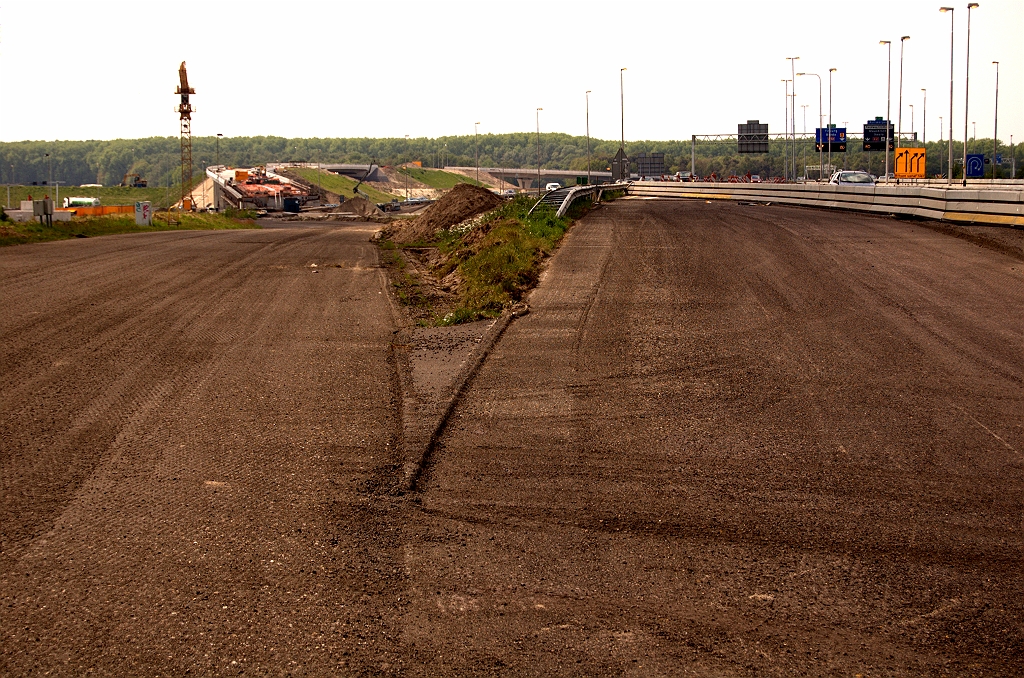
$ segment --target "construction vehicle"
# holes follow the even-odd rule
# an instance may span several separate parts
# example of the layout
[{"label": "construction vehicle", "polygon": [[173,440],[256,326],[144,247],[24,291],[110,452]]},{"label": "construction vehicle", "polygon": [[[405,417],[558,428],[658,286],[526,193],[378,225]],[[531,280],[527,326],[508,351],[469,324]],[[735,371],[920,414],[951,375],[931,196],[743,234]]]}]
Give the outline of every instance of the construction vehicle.
[{"label": "construction vehicle", "polygon": [[137,173],[126,173],[123,178],[120,184],[121,187],[146,188],[148,184],[147,180],[141,178],[141,176]]},{"label": "construction vehicle", "polygon": [[368,200],[371,200],[370,196],[366,193],[359,190],[362,183],[379,167],[377,164],[375,159],[373,159],[363,177],[358,180],[356,184],[352,189],[354,197],[363,197]]}]

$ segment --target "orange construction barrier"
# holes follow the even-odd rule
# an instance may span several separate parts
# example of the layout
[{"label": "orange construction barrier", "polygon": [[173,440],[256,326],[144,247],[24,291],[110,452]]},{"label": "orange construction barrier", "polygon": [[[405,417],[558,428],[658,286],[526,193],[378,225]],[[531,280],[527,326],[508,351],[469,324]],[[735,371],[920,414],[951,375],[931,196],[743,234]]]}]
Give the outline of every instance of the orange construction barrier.
[{"label": "orange construction barrier", "polygon": [[76,216],[100,216],[114,214],[134,214],[135,210],[134,205],[107,205],[109,206],[81,207],[62,209],[57,211],[70,212]]}]

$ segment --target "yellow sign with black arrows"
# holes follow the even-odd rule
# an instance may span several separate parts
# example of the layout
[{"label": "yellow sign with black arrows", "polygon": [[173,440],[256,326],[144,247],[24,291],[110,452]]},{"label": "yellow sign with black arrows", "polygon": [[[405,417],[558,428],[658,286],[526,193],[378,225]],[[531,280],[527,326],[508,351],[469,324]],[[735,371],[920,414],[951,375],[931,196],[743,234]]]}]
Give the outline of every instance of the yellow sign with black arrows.
[{"label": "yellow sign with black arrows", "polygon": [[900,179],[921,178],[925,178],[926,174],[926,148],[895,148],[895,178]]}]

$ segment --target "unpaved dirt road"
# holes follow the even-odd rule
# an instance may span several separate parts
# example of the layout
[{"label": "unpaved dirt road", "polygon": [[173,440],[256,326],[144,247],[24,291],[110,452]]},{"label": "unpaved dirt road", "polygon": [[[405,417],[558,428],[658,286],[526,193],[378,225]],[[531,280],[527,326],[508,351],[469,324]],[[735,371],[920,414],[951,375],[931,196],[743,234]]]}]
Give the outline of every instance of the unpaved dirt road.
[{"label": "unpaved dirt road", "polygon": [[420,489],[429,528],[421,543],[407,546],[412,602],[404,631],[433,671],[597,675],[1019,675],[1024,662],[1024,563],[1021,536],[1024,480],[1024,343],[1022,262],[909,223],[857,215],[721,203],[621,201],[601,209],[572,230],[531,299],[532,313],[510,326],[460,404]]},{"label": "unpaved dirt road", "polygon": [[399,620],[393,614],[405,584],[392,566],[395,520],[376,490],[397,453],[396,387],[389,346],[394,324],[369,225],[329,228],[143,234],[0,249],[3,313],[0,317],[0,525],[0,673],[163,675],[285,672],[329,675],[350,664],[380,667],[398,650]]},{"label": "unpaved dirt road", "polygon": [[366,225],[124,236],[0,249],[0,488],[0,673],[403,675],[1017,675],[1023,659],[1024,337],[1022,261],[908,222],[791,208],[625,200],[604,206],[573,228],[530,301],[533,312],[509,325],[466,389],[413,492],[403,494],[402,383],[392,345],[396,325]]}]

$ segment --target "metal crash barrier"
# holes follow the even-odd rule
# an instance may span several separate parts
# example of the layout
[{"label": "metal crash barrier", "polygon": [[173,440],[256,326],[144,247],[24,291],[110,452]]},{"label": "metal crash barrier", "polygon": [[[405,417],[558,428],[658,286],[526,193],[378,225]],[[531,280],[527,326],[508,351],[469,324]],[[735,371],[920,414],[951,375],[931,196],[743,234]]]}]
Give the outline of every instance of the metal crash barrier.
[{"label": "metal crash barrier", "polygon": [[961,223],[976,223],[1013,226],[1024,226],[1024,187],[995,187],[991,189],[885,185],[869,187],[838,186],[823,184],[752,184],[688,182],[632,182],[627,190],[629,196],[656,198],[693,198],[756,201],[912,216]]}]

